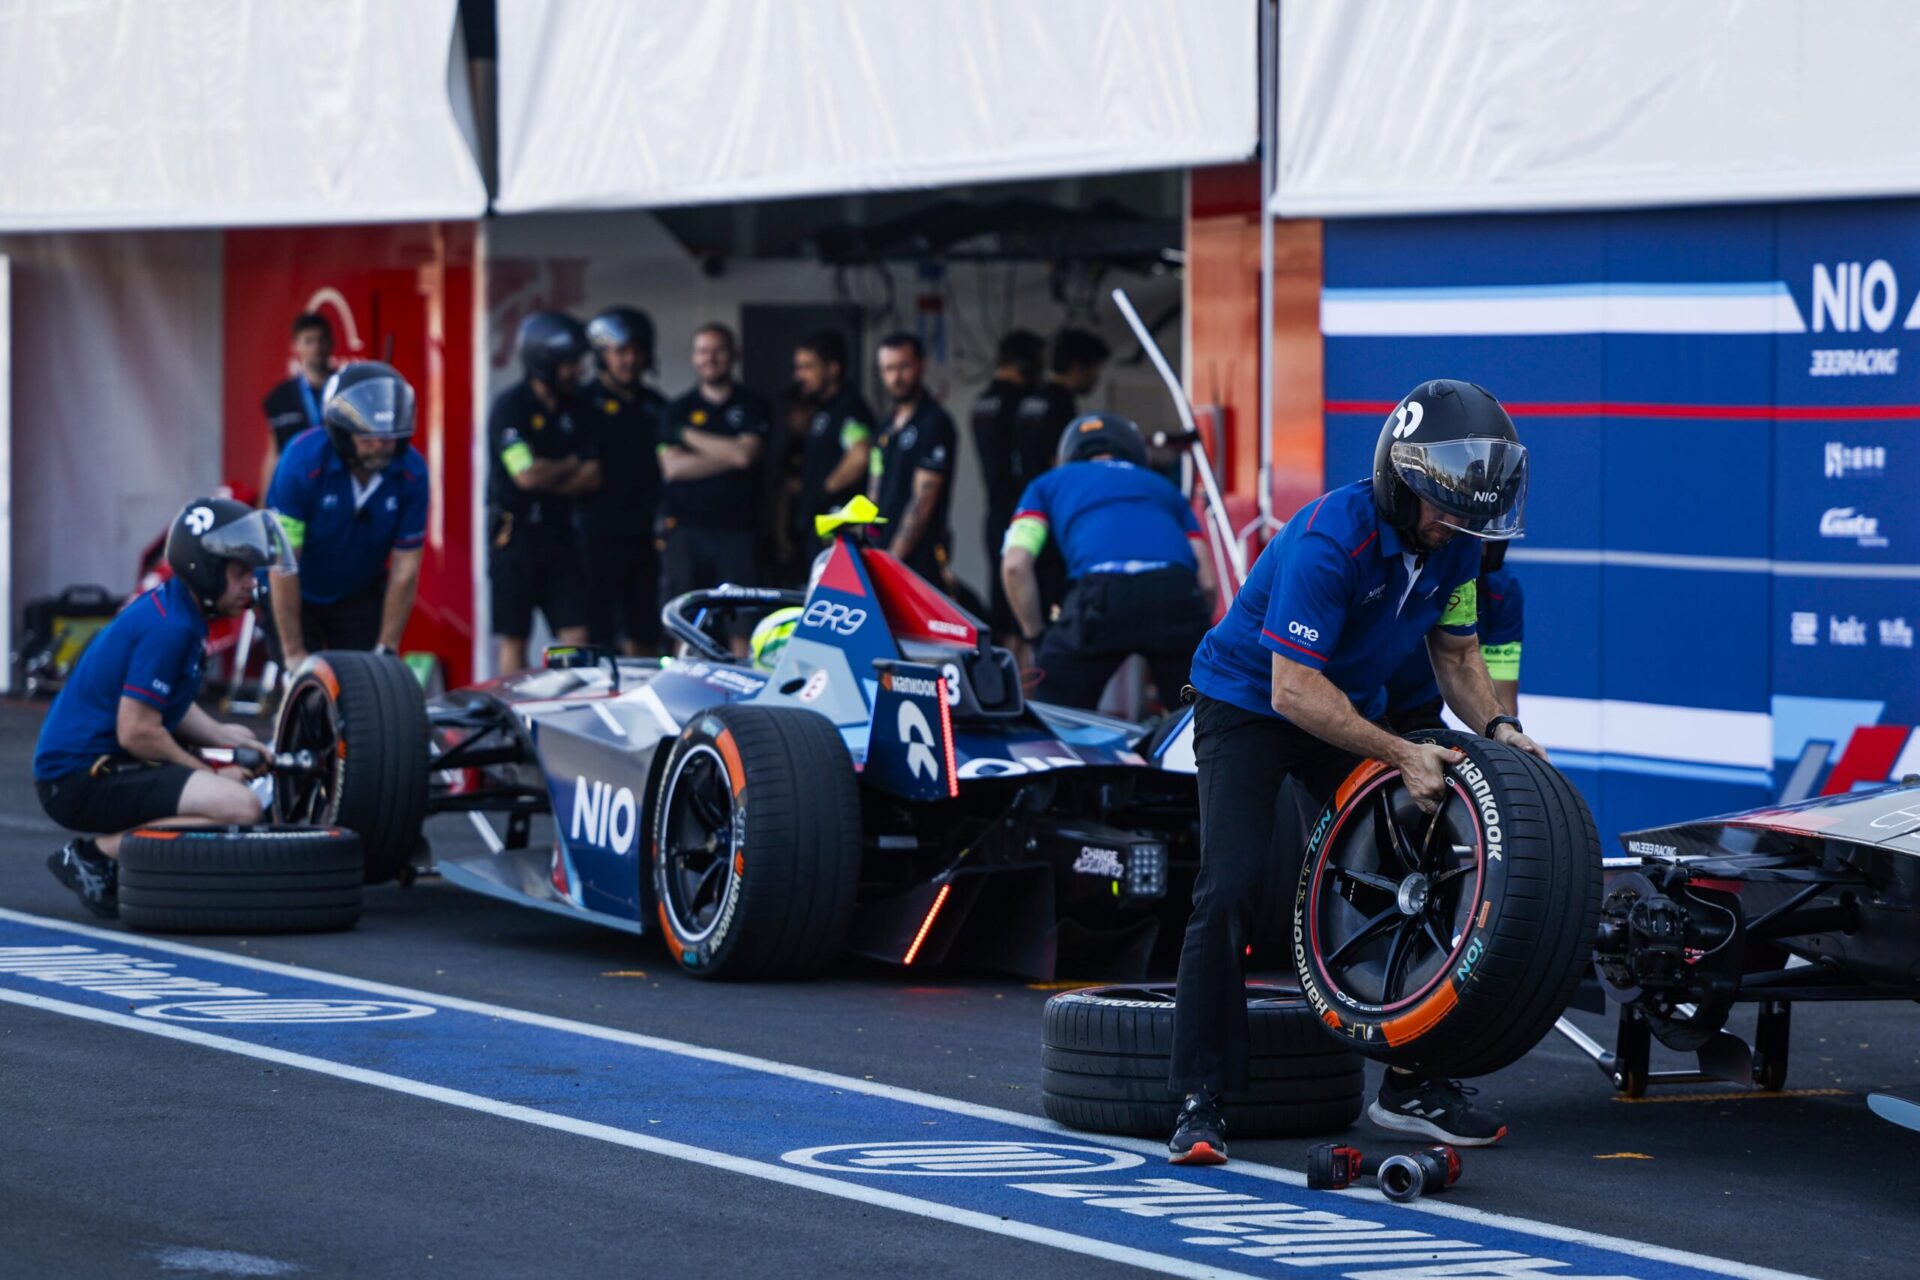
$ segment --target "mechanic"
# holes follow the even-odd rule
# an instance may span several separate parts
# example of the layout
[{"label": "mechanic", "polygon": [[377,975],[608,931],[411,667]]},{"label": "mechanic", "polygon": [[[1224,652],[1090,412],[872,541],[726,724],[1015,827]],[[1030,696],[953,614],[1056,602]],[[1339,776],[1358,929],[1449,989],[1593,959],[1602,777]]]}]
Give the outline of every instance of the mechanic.
[{"label": "mechanic", "polygon": [[1044,342],[1036,333],[1024,329],[1011,331],[1000,340],[992,382],[973,405],[970,421],[987,495],[985,542],[990,567],[991,627],[1003,643],[1011,644],[1018,634],[1018,625],[1010,609],[1002,580],[1002,546],[1025,483],[1016,443],[1019,410],[1028,393],[1039,385],[1045,349]]},{"label": "mechanic", "polygon": [[242,725],[219,723],[196,705],[209,619],[242,615],[257,596],[256,570],[290,571],[294,564],[291,546],[275,517],[228,498],[200,498],[188,503],[174,519],[165,544],[170,579],[134,600],[87,647],[75,671],[56,698],[41,728],[32,769],[44,812],[63,827],[83,833],[49,858],[49,869],[97,916],[117,915],[117,857],[123,833],[138,827],[255,823],[262,806],[246,784],[251,771],[238,765],[216,766],[189,752],[191,747],[247,748],[268,755],[268,748]]},{"label": "mechanic", "polygon": [[[1042,673],[1035,697],[1092,710],[1115,669],[1132,653],[1144,655],[1163,703],[1172,704],[1187,681],[1193,652],[1209,628],[1215,586],[1210,563],[1192,544],[1203,537],[1190,505],[1171,483],[1147,468],[1147,447],[1135,423],[1116,414],[1090,414],[1071,421],[1058,440],[1056,466],[1027,486],[1006,536],[1002,575],[1024,646],[1038,645],[1037,664]],[[1035,564],[1052,531],[1057,531],[1069,583],[1059,616],[1050,627],[1043,622]]]},{"label": "mechanic", "polygon": [[587,333],[598,367],[597,380],[581,393],[581,424],[589,432],[601,469],[599,489],[581,499],[581,526],[589,586],[588,627],[592,643],[632,655],[657,653],[660,643],[659,556],[652,537],[661,484],[656,446],[667,400],[643,381],[654,365],[655,331],[649,315],[635,307],[617,306],[600,311],[588,324]]},{"label": "mechanic", "polygon": [[925,347],[914,334],[898,330],[881,340],[877,352],[878,372],[894,407],[879,450],[873,453],[868,493],[886,524],[872,526],[872,535],[884,539],[889,552],[936,586],[946,589],[952,471],[957,442],[953,419],[924,386]]},{"label": "mechanic", "polygon": [[[771,407],[765,398],[733,379],[737,345],[730,328],[711,322],[695,332],[692,354],[697,386],[667,405],[657,452],[663,481],[659,527],[663,542],[663,596],[669,599],[690,590],[722,584],[755,585],[759,580],[756,546],[760,513],[765,509],[758,468],[771,426]],[[736,655],[748,656],[747,632],[736,625],[729,639]]]},{"label": "mechanic", "polygon": [[[1169,1085],[1186,1098],[1169,1148],[1174,1163],[1217,1163],[1227,1158],[1221,1094],[1245,1088],[1248,1053],[1243,966],[1255,896],[1268,859],[1280,858],[1275,883],[1297,884],[1303,854],[1298,831],[1275,819],[1282,782],[1295,777],[1318,805],[1363,757],[1398,768],[1413,799],[1431,813],[1445,794],[1445,768],[1460,758],[1456,751],[1410,742],[1381,728],[1387,678],[1424,639],[1446,702],[1469,726],[1544,759],[1545,754],[1498,705],[1475,636],[1480,539],[1503,540],[1521,533],[1527,476],[1526,453],[1506,412],[1492,395],[1469,382],[1424,381],[1401,400],[1379,432],[1371,478],[1331,491],[1303,508],[1264,550],[1225,616],[1204,638],[1193,661],[1195,747],[1201,812],[1202,862],[1179,965]],[[1389,1071],[1368,1114],[1381,1126],[1461,1145],[1489,1145],[1507,1133],[1498,1117],[1475,1106],[1459,1082]]]},{"label": "mechanic", "polygon": [[533,614],[539,608],[558,645],[587,644],[585,567],[576,529],[575,498],[598,489],[601,470],[589,434],[576,423],[580,372],[590,344],[580,322],[562,311],[532,313],[521,323],[516,341],[524,379],[500,394],[491,409],[488,427],[490,464],[488,487],[492,628],[497,639],[500,672],[524,670]]},{"label": "mechanic", "polygon": [[376,361],[347,365],[327,382],[322,429],[304,432],[290,443],[267,500],[299,558],[300,570],[270,580],[271,626],[284,667],[297,668],[313,650],[350,649],[397,653],[414,604],[420,576],[430,500],[425,458],[408,443],[414,431],[415,395],[407,381],[391,366]]},{"label": "mechanic", "polygon": [[322,403],[325,384],[332,373],[333,335],[329,322],[319,314],[308,312],[298,315],[292,323],[291,353],[297,369],[294,374],[272,388],[261,403],[269,431],[268,445],[263,459],[259,493],[269,494],[279,459],[295,436],[322,425]]},{"label": "mechanic", "polygon": [[[1517,717],[1517,697],[1524,624],[1524,597],[1519,580],[1503,567],[1508,543],[1488,540],[1482,544],[1481,568],[1476,591],[1479,612],[1478,633],[1482,655],[1503,713]],[[1405,734],[1421,729],[1445,728],[1441,713],[1442,701],[1431,660],[1424,647],[1418,647],[1388,682],[1388,721],[1395,732]]]},{"label": "mechanic", "polygon": [[821,330],[804,337],[794,350],[793,375],[800,394],[815,407],[807,420],[801,446],[800,486],[789,521],[793,547],[804,550],[808,561],[820,541],[814,530],[814,517],[836,509],[848,498],[861,491],[870,468],[875,414],[858,389],[844,381],[849,356],[845,339],[837,331]]}]

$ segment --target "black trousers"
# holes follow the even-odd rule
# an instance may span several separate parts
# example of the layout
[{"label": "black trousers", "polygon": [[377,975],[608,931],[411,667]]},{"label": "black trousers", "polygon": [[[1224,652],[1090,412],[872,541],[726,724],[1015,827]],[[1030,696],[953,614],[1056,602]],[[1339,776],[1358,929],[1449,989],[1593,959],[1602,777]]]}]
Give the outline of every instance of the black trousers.
[{"label": "black trousers", "polygon": [[1283,800],[1282,783],[1292,777],[1305,789],[1315,807],[1322,806],[1359,759],[1274,715],[1259,714],[1201,695],[1195,705],[1195,738],[1203,856],[1179,964],[1169,1084],[1177,1093],[1242,1091],[1247,1087],[1249,1036],[1244,994],[1246,953],[1256,909],[1290,912],[1301,869],[1304,843],[1295,804]]},{"label": "black trousers", "polygon": [[1162,702],[1172,707],[1189,676],[1192,656],[1209,627],[1210,618],[1193,570],[1174,567],[1134,575],[1088,574],[1070,583],[1059,617],[1044,634],[1035,661],[1043,674],[1034,696],[1040,700],[1090,709],[1096,707],[1105,686],[1123,660],[1135,653],[1145,657]]},{"label": "black trousers", "polygon": [[[331,603],[320,603],[303,599],[300,611],[303,646],[308,653],[316,653],[325,650],[370,650],[378,643],[387,583],[384,576],[366,590]],[[269,645],[269,652],[276,662],[283,662],[283,654],[270,604],[258,611]]]},{"label": "black trousers", "polygon": [[585,542],[588,583],[587,616],[591,643],[611,647],[624,637],[647,649],[657,648],[660,640],[660,557],[650,532],[641,530],[622,535],[589,536]]}]

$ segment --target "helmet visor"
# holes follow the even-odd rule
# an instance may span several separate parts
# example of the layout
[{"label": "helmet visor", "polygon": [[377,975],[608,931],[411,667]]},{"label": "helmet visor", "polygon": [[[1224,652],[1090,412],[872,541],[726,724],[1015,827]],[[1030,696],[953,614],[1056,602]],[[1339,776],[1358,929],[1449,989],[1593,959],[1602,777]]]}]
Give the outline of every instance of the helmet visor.
[{"label": "helmet visor", "polygon": [[1396,474],[1419,497],[1441,511],[1441,523],[1477,537],[1502,541],[1523,535],[1528,472],[1527,450],[1515,441],[1482,438],[1425,443],[1399,442],[1392,445],[1390,458]]},{"label": "helmet visor", "polygon": [[402,440],[410,438],[414,431],[415,399],[411,386],[399,378],[376,377],[340,390],[328,398],[325,411],[328,421],[362,438]]},{"label": "helmet visor", "polygon": [[237,520],[209,531],[202,538],[202,546],[213,557],[236,561],[251,569],[279,572],[296,572],[297,565],[291,544],[275,515],[270,511],[256,510]]}]

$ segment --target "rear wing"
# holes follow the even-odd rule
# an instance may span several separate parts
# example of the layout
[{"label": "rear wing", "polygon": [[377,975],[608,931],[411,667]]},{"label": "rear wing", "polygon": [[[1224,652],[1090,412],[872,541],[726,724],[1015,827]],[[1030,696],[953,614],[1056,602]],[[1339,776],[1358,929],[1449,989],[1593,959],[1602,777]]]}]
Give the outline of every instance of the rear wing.
[{"label": "rear wing", "polygon": [[874,664],[879,676],[862,781],[902,800],[922,802],[954,798],[959,788],[948,680],[939,667],[926,664],[881,660]]}]

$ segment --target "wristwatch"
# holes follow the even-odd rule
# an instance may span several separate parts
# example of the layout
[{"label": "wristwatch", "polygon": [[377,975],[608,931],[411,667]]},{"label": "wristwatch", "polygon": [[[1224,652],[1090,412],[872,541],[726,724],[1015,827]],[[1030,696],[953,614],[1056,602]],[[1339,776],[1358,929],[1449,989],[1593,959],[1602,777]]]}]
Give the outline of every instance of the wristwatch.
[{"label": "wristwatch", "polygon": [[1511,725],[1518,732],[1524,733],[1524,729],[1517,717],[1501,714],[1491,719],[1484,728],[1483,736],[1492,739],[1498,729],[1502,724]]},{"label": "wristwatch", "polygon": [[372,650],[375,655],[396,655],[396,650],[389,646],[383,643],[376,643]]}]

